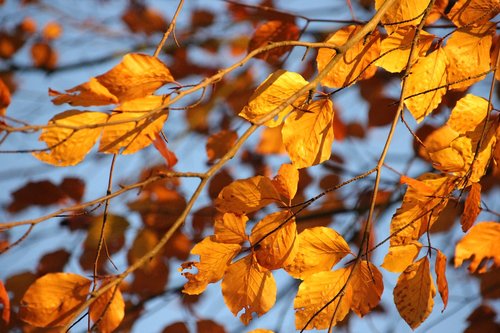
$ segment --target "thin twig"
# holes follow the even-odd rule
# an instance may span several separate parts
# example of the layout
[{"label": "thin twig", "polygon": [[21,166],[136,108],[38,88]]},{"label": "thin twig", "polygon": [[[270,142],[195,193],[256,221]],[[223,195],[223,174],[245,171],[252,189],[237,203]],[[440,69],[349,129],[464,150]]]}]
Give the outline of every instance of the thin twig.
[{"label": "thin twig", "polygon": [[163,36],[154,53],[153,57],[158,57],[159,54],[170,34],[175,28],[176,21],[184,2],[184,0],[180,0],[175,13],[169,26],[167,30]]}]

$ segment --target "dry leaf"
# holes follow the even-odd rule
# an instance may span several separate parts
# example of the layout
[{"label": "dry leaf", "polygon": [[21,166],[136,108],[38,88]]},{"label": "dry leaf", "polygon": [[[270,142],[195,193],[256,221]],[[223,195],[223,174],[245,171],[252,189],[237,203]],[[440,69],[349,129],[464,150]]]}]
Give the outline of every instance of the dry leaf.
[{"label": "dry leaf", "polygon": [[[266,117],[283,104],[300,89],[309,83],[300,74],[283,70],[279,70],[268,76],[264,82],[260,84],[250,98],[248,103],[238,115],[253,123],[260,123],[262,118]],[[267,121],[263,125],[270,127],[274,127],[279,126],[282,122],[284,117],[296,108],[301,106],[307,97],[307,93],[298,97],[292,105],[287,105],[273,118]]]},{"label": "dry leaf", "polygon": [[299,180],[299,173],[297,169],[293,165],[287,164],[282,164],[277,174],[272,181],[273,184],[276,189],[281,195],[290,200],[294,198],[297,191],[297,187]]},{"label": "dry leaf", "polygon": [[270,128],[268,127],[264,127],[261,132],[260,136],[260,140],[255,149],[256,153],[265,155],[272,154],[282,154],[286,153],[286,151],[282,141],[282,125],[277,127]]},{"label": "dry leaf", "polygon": [[408,324],[413,329],[417,328],[428,316],[431,313],[434,303],[433,299],[436,293],[435,287],[430,272],[430,265],[427,257],[424,257],[408,267],[399,277],[393,293],[395,304],[401,316]]},{"label": "dry leaf", "polygon": [[[297,40],[300,32],[295,23],[291,22],[274,20],[266,22],[258,27],[249,42],[248,47],[248,53],[258,48],[269,45],[269,43],[276,42]],[[254,57],[267,61],[272,64],[277,62],[282,55],[291,50],[291,46],[285,47],[275,48],[267,52],[261,53]]]},{"label": "dry leaf", "polygon": [[240,311],[244,310],[240,317],[241,323],[248,325],[254,312],[259,317],[269,311],[275,303],[277,290],[275,281],[270,271],[260,266],[255,259],[251,254],[234,263],[229,266],[222,282],[222,293],[226,304],[235,317]]},{"label": "dry leaf", "polygon": [[458,0],[451,9],[447,16],[458,27],[474,25],[479,26],[500,13],[500,5],[499,0]]},{"label": "dry leaf", "polygon": [[445,11],[449,3],[449,0],[436,0],[432,8],[427,17],[426,21],[426,25],[429,25],[435,22],[442,17],[445,16]]},{"label": "dry leaf", "polygon": [[5,325],[8,325],[10,321],[10,301],[9,296],[2,281],[0,279],[0,302],[3,306],[1,317]]},{"label": "dry leaf", "polygon": [[89,315],[91,319],[96,325],[99,331],[103,333],[111,333],[119,326],[123,319],[125,314],[125,304],[120,289],[117,287],[111,288],[98,298],[90,306],[89,311]]},{"label": "dry leaf", "polygon": [[465,201],[465,205],[463,213],[461,216],[461,221],[462,229],[465,233],[472,227],[478,216],[481,211],[481,185],[478,183],[472,183],[469,193]]},{"label": "dry leaf", "polygon": [[349,287],[352,291],[352,297],[351,308],[358,316],[362,317],[370,312],[375,307],[379,304],[384,288],[382,276],[377,267],[370,263],[363,260],[356,265],[349,283]]},{"label": "dry leaf", "polygon": [[237,137],[238,137],[236,132],[229,130],[223,130],[210,136],[207,140],[206,147],[207,156],[209,162],[213,162],[218,159],[224,156],[233,146],[236,141]]},{"label": "dry leaf", "polygon": [[223,326],[211,320],[207,319],[201,319],[203,320],[198,320],[196,323],[196,332],[199,333],[226,333],[226,331]]},{"label": "dry leaf", "polygon": [[0,116],[4,116],[6,113],[6,108],[10,105],[11,99],[11,94],[9,89],[2,79],[0,77]]},{"label": "dry leaf", "polygon": [[21,301],[19,314],[19,318],[30,325],[41,327],[46,327],[63,326],[69,324],[79,306],[83,304],[87,298],[91,281],[77,274],[65,273],[50,273],[38,279],[28,288]]},{"label": "dry leaf", "polygon": [[457,243],[455,250],[455,267],[461,266],[464,260],[471,260],[468,270],[472,273],[476,272],[483,273],[492,268],[487,264],[491,258],[493,261],[492,267],[500,267],[500,223],[492,222],[480,222],[473,226],[465,236]]},{"label": "dry leaf", "polygon": [[420,242],[416,241],[412,241],[410,244],[390,246],[388,252],[385,257],[383,262],[382,267],[390,272],[399,273],[403,272],[406,268],[412,264],[418,255],[422,246]]},{"label": "dry leaf", "polygon": [[219,215],[215,218],[214,228],[215,240],[222,243],[238,244],[242,243],[248,240],[245,230],[248,217],[244,215],[238,215],[231,213],[226,213]]},{"label": "dry leaf", "polygon": [[442,311],[443,312],[447,306],[448,300],[448,283],[446,277],[446,263],[447,257],[438,249],[435,264],[435,271],[436,273],[438,290],[444,305]]},{"label": "dry leaf", "polygon": [[[386,12],[383,16],[381,21],[387,31],[390,33],[396,30],[400,27],[409,25],[416,26],[421,22],[423,13],[430,3],[430,0],[425,1],[419,0],[399,0],[394,3]],[[384,0],[375,0],[375,9],[378,10],[384,2]]]},{"label": "dry leaf", "polygon": [[57,52],[53,48],[53,47],[45,42],[37,42],[32,45],[31,50],[31,56],[35,67],[41,68],[49,71],[55,69],[58,60],[58,56]]},{"label": "dry leaf", "polygon": [[150,35],[156,32],[164,33],[167,29],[168,25],[164,18],[162,17],[161,13],[154,9],[147,7],[139,5],[132,5],[123,13],[122,19],[127,26],[130,30],[135,33],[140,32]]},{"label": "dry leaf", "polygon": [[307,110],[296,110],[290,114],[286,120],[282,130],[283,142],[293,164],[297,168],[302,168],[315,165],[329,159],[331,155],[331,147],[334,139],[333,122],[333,103],[328,98],[313,102],[307,106]]},{"label": "dry leaf", "polygon": [[103,230],[103,216],[99,216],[92,218],[91,224],[88,230],[86,238],[83,244],[86,249],[96,251],[101,237],[101,232],[103,232],[103,239],[105,240],[108,252],[112,254],[120,250],[123,246],[125,242],[125,232],[129,226],[127,219],[121,216],[111,214],[107,215],[106,223]]}]

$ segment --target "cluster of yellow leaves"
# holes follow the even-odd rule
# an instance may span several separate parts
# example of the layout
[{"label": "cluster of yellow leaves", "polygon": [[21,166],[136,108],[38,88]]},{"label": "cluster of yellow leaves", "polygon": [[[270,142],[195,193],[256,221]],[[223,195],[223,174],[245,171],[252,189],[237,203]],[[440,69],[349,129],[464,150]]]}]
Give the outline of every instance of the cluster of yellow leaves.
[{"label": "cluster of yellow leaves", "polygon": [[[90,291],[91,281],[77,274],[65,273],[51,273],[43,276],[38,279],[28,288],[21,301],[21,305],[19,315],[20,319],[29,324],[36,327],[58,327],[68,325],[78,313],[76,313],[79,307],[86,301]],[[116,288],[111,288],[101,296],[90,306],[89,313],[90,317],[100,331],[106,333],[111,332],[118,327],[124,316],[124,312],[125,304],[120,290]]]},{"label": "cluster of yellow leaves", "polygon": [[151,111],[161,111],[168,100],[167,96],[152,95],[156,90],[167,83],[174,81],[166,65],[156,58],[141,54],[127,54],[118,65],[109,71],[62,93],[52,90],[48,91],[54,96],[53,103],[57,105],[65,103],[75,106],[99,106],[113,104],[117,104],[111,114],[101,112],[72,110],[65,111],[52,118],[40,136],[40,141],[45,142],[48,151],[33,154],[38,158],[47,163],[60,166],[76,165],[85,157],[100,137],[99,151],[106,153],[116,153],[131,154],[151,144],[161,130],[168,115],[166,111],[158,112],[154,116],[150,115]]}]

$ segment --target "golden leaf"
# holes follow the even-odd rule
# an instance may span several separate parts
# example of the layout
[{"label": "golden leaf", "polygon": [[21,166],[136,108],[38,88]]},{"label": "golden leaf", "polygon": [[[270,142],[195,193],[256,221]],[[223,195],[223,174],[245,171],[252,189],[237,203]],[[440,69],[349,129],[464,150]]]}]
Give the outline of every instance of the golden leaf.
[{"label": "golden leaf", "polygon": [[282,164],[277,174],[272,181],[277,191],[287,199],[293,199],[296,193],[299,180],[299,173],[297,169],[293,165],[289,164]]},{"label": "golden leaf", "polygon": [[[248,53],[258,48],[269,45],[269,43],[273,42],[298,40],[300,31],[296,24],[292,22],[273,20],[274,21],[269,21],[262,24],[257,28],[249,42],[248,47]],[[272,64],[277,62],[282,55],[291,50],[291,46],[275,48],[269,51],[257,55],[254,57],[267,61]]]},{"label": "golden leaf", "polygon": [[[352,84],[359,80],[367,79],[373,76],[378,68],[372,63],[380,54],[380,35],[377,29],[364,40],[362,40],[347,50],[340,60],[321,81],[322,85],[327,87],[334,88],[344,87]],[[349,39],[361,29],[361,26],[350,25],[339,30],[332,34],[325,42],[339,47],[346,43]],[[318,72],[321,72],[337,52],[332,49],[320,48],[316,59],[317,63]]]},{"label": "golden leaf", "polygon": [[422,246],[421,242],[413,241],[409,244],[390,246],[388,251],[381,266],[388,271],[392,272],[397,273],[403,272],[406,268],[412,264],[418,255]]},{"label": "golden leaf", "polygon": [[468,269],[472,273],[476,272],[481,273],[488,271],[488,260],[493,258],[493,267],[500,267],[500,223],[492,222],[480,222],[471,228],[467,234],[457,243],[455,250],[455,267],[461,266],[464,260],[472,259]]},{"label": "golden leaf", "polygon": [[393,292],[395,304],[401,316],[408,324],[413,329],[417,328],[428,316],[431,313],[434,303],[433,299],[436,293],[435,287],[430,274],[430,265],[427,257],[424,257],[408,267],[399,277]]},{"label": "golden leaf", "polygon": [[447,72],[447,82],[450,84],[449,89],[456,89],[463,90],[475,83],[485,78],[486,74],[482,76],[473,78],[472,77],[477,76],[490,70],[490,51],[495,30],[496,25],[492,21],[478,27],[469,26],[458,29],[452,33],[444,48],[447,58],[449,62]]},{"label": "golden leaf", "polygon": [[297,250],[297,234],[295,220],[288,211],[282,211],[269,214],[256,224],[252,230],[250,237],[250,241],[254,249],[255,257],[257,261],[261,266],[271,270],[280,268],[291,263],[295,257]]},{"label": "golden leaf", "polygon": [[244,311],[240,317],[241,322],[247,326],[252,318],[252,313],[256,313],[259,317],[270,310],[275,303],[277,290],[275,281],[270,271],[260,266],[254,258],[252,253],[229,266],[222,282],[222,293],[226,304],[235,317],[243,309]]},{"label": "golden leaf", "polygon": [[444,305],[442,311],[444,311],[447,305],[448,299],[448,283],[446,277],[446,263],[447,257],[438,249],[435,264],[435,271],[436,273],[438,290],[442,299]]},{"label": "golden leaf", "polygon": [[446,9],[449,3],[449,0],[436,0],[426,19],[426,25],[429,25],[435,22],[444,15]]},{"label": "golden leaf", "polygon": [[239,244],[245,242],[248,238],[245,231],[246,223],[249,219],[244,215],[238,215],[231,213],[224,213],[224,214],[216,216],[214,226],[215,241],[225,243]]},{"label": "golden leaf", "polygon": [[282,130],[283,142],[293,164],[297,168],[303,168],[318,164],[330,158],[331,152],[331,147],[334,139],[333,122],[333,104],[328,98],[310,103],[305,111],[299,110],[293,111],[286,120]]},{"label": "golden leaf", "polygon": [[102,127],[78,129],[83,126],[94,125],[105,123],[109,116],[99,112],[86,112],[75,110],[70,110],[61,113],[52,118],[48,123],[49,127],[45,128],[40,136],[39,140],[45,142],[51,152],[41,152],[33,153],[34,156],[44,162],[58,166],[68,166],[77,164],[82,161],[98,139],[102,131]]},{"label": "golden leaf", "polygon": [[461,216],[461,220],[462,230],[466,232],[470,229],[476,220],[477,217],[481,211],[481,185],[478,183],[472,183],[469,193],[465,202],[465,205],[463,213]]},{"label": "golden leaf", "polygon": [[123,319],[125,314],[125,304],[121,292],[117,286],[113,288],[111,288],[98,298],[90,306],[89,311],[89,315],[93,322],[97,324],[96,326],[101,333],[111,333],[119,326]]},{"label": "golden leaf", "polygon": [[303,279],[312,274],[323,271],[328,271],[345,256],[350,253],[350,249],[344,238],[333,229],[325,227],[317,227],[304,230],[298,235],[298,251],[293,261],[290,265],[284,268],[292,277]]},{"label": "golden leaf", "polygon": [[500,5],[499,0],[458,0],[447,15],[450,20],[457,26],[459,26],[480,25],[497,15],[500,11]]},{"label": "golden leaf", "polygon": [[135,113],[143,112],[147,112],[162,109],[165,104],[169,101],[169,96],[163,95],[146,95],[148,96],[141,97],[134,99],[125,101],[116,107],[115,106],[114,111],[127,112],[137,112]]},{"label": "golden leaf", "polygon": [[[396,30],[400,27],[409,25],[416,26],[421,22],[423,13],[430,3],[430,0],[425,1],[419,0],[399,0],[394,3],[386,12],[383,16],[381,21],[387,31],[390,33]],[[375,9],[377,10],[381,7],[385,0],[375,0]]]},{"label": "golden leaf", "polygon": [[[375,62],[376,65],[383,68],[388,71],[394,73],[400,72],[406,68],[408,61],[412,43],[415,36],[416,28],[413,26],[404,26],[399,28],[388,36],[388,37],[382,40],[380,53],[382,57]],[[435,36],[422,30],[419,37],[419,42],[416,46],[416,49],[418,57],[424,57],[430,47]]]},{"label": "golden leaf", "polygon": [[[316,273],[309,276],[300,284],[294,303],[296,329],[304,329],[308,330],[315,329],[326,329],[331,326],[335,326],[337,322],[343,320],[348,313],[352,302],[352,288],[345,288],[351,268],[343,268],[335,271],[325,271]],[[324,307],[325,307],[321,312],[317,313]]]},{"label": "golden leaf", "polygon": [[241,215],[255,211],[274,202],[280,202],[279,195],[269,178],[262,176],[256,176],[251,178],[234,181],[229,185],[223,188],[218,197],[214,202],[216,208],[221,212],[230,212]]},{"label": "golden leaf", "polygon": [[377,268],[377,267],[364,260],[359,262],[352,273],[352,275],[349,286],[352,291],[352,297],[351,308],[358,316],[362,317],[368,313],[379,304],[384,287],[383,282],[382,275]]},{"label": "golden leaf", "polygon": [[470,94],[468,94],[458,101],[453,109],[447,122],[447,125],[458,133],[463,135],[469,132],[478,130],[487,116],[489,111],[488,108],[488,102],[486,99]]},{"label": "golden leaf", "polygon": [[[308,83],[300,74],[283,70],[278,70],[267,77],[265,81],[260,85],[257,88],[250,98],[248,103],[238,115],[253,123],[258,123],[265,117],[271,113],[277,108],[284,103],[294,94]],[[279,126],[282,122],[284,117],[297,107],[300,107],[307,97],[306,93],[295,100],[294,104],[287,106],[277,114],[274,118],[267,121],[263,124],[269,127],[274,127]]]},{"label": "golden leaf", "polygon": [[51,101],[57,105],[67,103],[71,105],[86,106],[116,104],[119,102],[118,98],[109,92],[110,91],[95,78],[91,78],[88,82],[82,84],[65,91],[67,93],[62,93],[52,89],[49,89],[49,95],[56,97]]},{"label": "golden leaf", "polygon": [[87,298],[91,281],[77,274],[65,273],[50,273],[39,278],[30,286],[22,298],[19,313],[19,318],[30,325],[41,327],[48,327],[63,326],[69,324],[75,315],[78,315],[74,312],[84,303]]},{"label": "golden leaf", "polygon": [[273,127],[274,128],[264,127],[261,132],[260,140],[255,149],[256,153],[265,155],[270,154],[282,154],[286,153],[286,151],[282,141],[282,136],[281,132],[283,126]]},{"label": "golden leaf", "polygon": [[[448,62],[445,51],[440,48],[426,56],[418,59],[407,78],[406,82],[406,86],[404,94],[405,104],[415,119],[419,123],[438,106],[441,101],[442,97],[446,92],[446,87],[438,88],[447,84],[447,66]],[[419,94],[415,96],[412,95]]]}]

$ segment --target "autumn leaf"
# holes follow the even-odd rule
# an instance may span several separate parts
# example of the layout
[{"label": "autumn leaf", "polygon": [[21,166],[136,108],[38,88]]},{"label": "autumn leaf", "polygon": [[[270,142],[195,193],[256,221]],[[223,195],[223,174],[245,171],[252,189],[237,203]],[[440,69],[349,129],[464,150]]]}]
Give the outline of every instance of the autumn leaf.
[{"label": "autumn leaf", "polygon": [[400,183],[409,185],[414,191],[418,192],[419,195],[424,196],[431,196],[434,194],[435,190],[434,188],[428,185],[423,181],[418,180],[413,178],[402,175],[400,178]]},{"label": "autumn leaf", "polygon": [[265,155],[272,154],[282,154],[286,153],[286,151],[282,141],[282,125],[277,127],[270,128],[268,127],[264,127],[260,135],[260,140],[255,149],[256,153]]},{"label": "autumn leaf", "polygon": [[330,158],[331,152],[331,147],[334,139],[333,122],[333,105],[330,99],[324,99],[313,102],[307,106],[307,110],[296,110],[290,114],[286,120],[282,130],[283,142],[293,164],[297,168],[302,168],[312,166],[321,163]]},{"label": "autumn leaf", "polygon": [[279,195],[269,178],[262,176],[256,176],[254,177],[235,181],[226,187],[220,192],[218,197],[214,202],[216,208],[221,212],[231,212],[239,215],[243,215],[257,210],[274,202],[280,202]]},{"label": "autumn leaf", "polygon": [[123,319],[125,314],[125,304],[120,290],[117,285],[116,287],[110,289],[92,303],[89,308],[89,315],[91,319],[96,325],[99,331],[103,333],[109,333],[114,331],[119,326]]},{"label": "autumn leaf", "polygon": [[[387,31],[390,33],[396,30],[400,27],[410,25],[415,26],[419,24],[422,19],[422,16],[425,10],[428,6],[430,2],[429,0],[425,1],[419,0],[399,0],[390,7],[383,16],[381,21]],[[384,2],[384,0],[375,0],[375,9],[378,10]]]},{"label": "autumn leaf", "polygon": [[10,105],[11,99],[11,94],[9,89],[3,80],[0,77],[0,116],[4,116],[6,114],[6,110],[9,105]]},{"label": "autumn leaf", "polygon": [[333,229],[325,227],[317,227],[306,229],[298,235],[298,251],[292,263],[284,268],[292,277],[303,279],[312,274],[323,271],[328,271],[345,256],[350,253],[350,249],[344,238]]},{"label": "autumn leaf", "polygon": [[447,257],[438,249],[435,264],[435,271],[436,273],[438,290],[442,299],[444,305],[442,311],[443,312],[447,306],[448,300],[448,283],[446,277],[446,263]]},{"label": "autumn leaf", "polygon": [[379,304],[384,288],[382,276],[377,267],[366,261],[362,260],[355,267],[349,282],[349,287],[352,292],[352,297],[351,308],[358,316],[362,317],[370,312],[375,307]]},{"label": "autumn leaf", "polygon": [[[262,119],[270,114],[277,108],[284,103],[299,90],[309,83],[300,74],[283,70],[278,70],[267,77],[265,81],[260,85],[257,88],[250,98],[248,103],[238,115],[253,123],[260,123]],[[284,117],[296,108],[300,107],[307,97],[307,93],[298,97],[292,105],[288,105],[281,110],[275,117],[265,122],[264,125],[271,127],[279,126],[282,122]]]},{"label": "autumn leaf", "polygon": [[241,249],[240,244],[229,244],[216,242],[212,237],[208,237],[194,246],[191,252],[191,254],[200,256],[200,262],[189,262],[182,264],[181,270],[189,269],[192,267],[197,267],[198,273],[194,274],[187,272],[181,274],[189,280],[184,287],[183,292],[190,295],[197,295],[203,292],[209,283],[213,283],[219,281],[224,275],[228,266],[233,258],[238,254]]},{"label": "autumn leaf", "polygon": [[252,230],[250,237],[250,241],[254,249],[255,258],[261,266],[271,270],[280,268],[289,264],[293,261],[297,252],[297,234],[295,220],[288,211],[282,211],[269,214],[256,224]]},{"label": "autumn leaf", "polygon": [[436,293],[435,287],[430,274],[430,265],[427,257],[424,257],[408,267],[399,277],[393,293],[395,304],[401,316],[408,324],[413,329],[417,328],[428,316],[432,310],[434,303],[433,299]]},{"label": "autumn leaf", "polygon": [[279,170],[277,175],[273,178],[272,182],[274,186],[279,193],[286,198],[290,200],[294,198],[297,191],[297,187],[299,180],[299,173],[295,166],[288,164],[282,164]]},{"label": "autumn leaf", "polygon": [[260,266],[257,262],[252,254],[251,254],[230,265],[227,270],[221,285],[223,297],[226,304],[235,317],[240,311],[244,310],[240,317],[241,323],[248,325],[252,317],[252,313],[256,313],[259,317],[269,311],[275,303],[277,290],[275,281],[270,271]]},{"label": "autumn leaf", "polygon": [[461,216],[461,221],[462,229],[465,233],[470,229],[476,220],[478,216],[481,211],[481,185],[478,183],[472,183],[469,193],[465,201],[465,205],[463,213]]},{"label": "autumn leaf", "polygon": [[[378,30],[374,30],[366,39],[360,41],[347,50],[340,60],[328,73],[321,81],[321,85],[332,88],[338,88],[347,86],[352,84],[359,80],[367,79],[373,76],[378,68],[374,64],[374,62],[380,54],[380,35]],[[360,26],[350,25],[339,30],[332,34],[325,42],[339,47],[345,44],[354,35],[362,28]],[[317,57],[317,68],[320,73],[324,69],[336,52],[332,49],[320,48]]]},{"label": "autumn leaf", "polygon": [[420,252],[422,245],[419,241],[413,241],[409,244],[390,246],[388,251],[381,266],[388,271],[396,273],[400,273],[406,270],[406,268],[412,264]]},{"label": "autumn leaf", "polygon": [[235,142],[238,136],[236,132],[228,130],[223,130],[210,136],[207,140],[206,147],[207,156],[209,162],[213,162],[217,159],[221,158],[223,156],[231,149]]},{"label": "autumn leaf", "polygon": [[445,52],[441,47],[428,55],[419,59],[412,68],[411,72],[408,76],[406,82],[406,88],[403,96],[405,104],[415,119],[419,123],[437,107],[441,101],[442,97],[446,92],[447,74],[447,70],[448,60]]},{"label": "autumn leaf", "polygon": [[8,325],[10,321],[10,301],[9,296],[2,281],[0,279],[0,302],[3,306],[2,312],[0,317],[6,325]]},{"label": "autumn leaf", "polygon": [[231,213],[224,213],[224,214],[216,216],[214,224],[214,228],[215,240],[218,242],[232,244],[239,244],[245,242],[248,238],[245,231],[246,224],[248,220],[248,217],[244,215],[238,215]]},{"label": "autumn leaf", "polygon": [[296,329],[326,329],[331,326],[335,326],[337,322],[343,320],[348,313],[352,302],[352,288],[345,288],[351,268],[343,268],[335,271],[325,271],[316,273],[306,277],[299,287],[294,303]]},{"label": "autumn leaf", "polygon": [[79,275],[70,273],[50,273],[39,278],[28,288],[21,301],[19,314],[19,318],[28,324],[39,327],[48,327],[63,326],[69,324],[75,315],[78,315],[74,312],[84,303],[87,298],[91,281]]},{"label": "autumn leaf", "polygon": [[[468,269],[470,273],[478,272],[479,273],[485,273],[493,267],[500,267],[500,224],[495,222],[480,222],[473,226],[469,231],[457,244],[455,250],[455,267],[461,266],[464,261],[470,259],[471,261]],[[491,258],[493,261],[492,267],[488,267],[488,262]]]},{"label": "autumn leaf", "polygon": [[108,115],[98,112],[87,112],[75,110],[70,110],[61,113],[52,118],[48,123],[48,127],[43,130],[39,140],[45,142],[49,151],[38,152],[32,154],[37,158],[47,163],[58,166],[68,166],[77,164],[82,161],[101,135],[102,127],[88,128],[80,128],[83,127],[101,124],[107,121]]},{"label": "autumn leaf", "polygon": [[[272,20],[274,21],[269,21],[262,24],[257,28],[249,42],[248,47],[248,53],[258,48],[265,46],[273,42],[297,40],[300,32],[295,23],[286,21]],[[269,62],[270,63],[276,63],[282,55],[289,51],[292,47],[285,47],[275,48],[269,51],[256,55],[255,57]]]},{"label": "autumn leaf", "polygon": [[104,228],[103,227],[103,217],[99,216],[92,219],[86,238],[83,244],[85,248],[96,251],[101,240],[101,231],[103,239],[106,240],[107,250],[110,254],[114,253],[121,249],[125,242],[125,232],[129,226],[128,221],[124,217],[112,214],[108,214]]},{"label": "autumn leaf", "polygon": [[451,9],[447,16],[455,25],[459,27],[473,25],[480,25],[497,15],[500,11],[500,5],[498,0],[458,0]]}]

